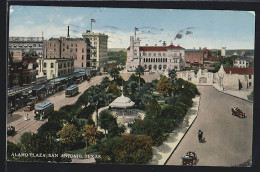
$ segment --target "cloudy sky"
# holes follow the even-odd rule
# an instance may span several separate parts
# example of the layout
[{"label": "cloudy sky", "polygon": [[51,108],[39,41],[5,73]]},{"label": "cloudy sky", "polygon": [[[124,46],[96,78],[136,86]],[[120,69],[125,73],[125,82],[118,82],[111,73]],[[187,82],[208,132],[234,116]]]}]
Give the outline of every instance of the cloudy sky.
[{"label": "cloudy sky", "polygon": [[43,32],[44,38],[47,39],[54,37],[67,36],[67,26],[70,25],[70,37],[81,37],[82,34],[91,28],[90,20],[95,18],[96,22],[92,24],[92,31],[104,33],[109,36],[108,43],[108,48],[127,48],[129,45],[129,38],[134,35],[134,27],[140,28],[136,35],[141,39],[141,45],[161,45],[164,40],[168,45],[172,42],[175,45],[179,45],[187,49],[200,47],[215,48],[227,47],[227,49],[254,49],[255,15],[253,11],[233,11],[211,10],[186,10],[164,9],[140,9],[118,8],[97,8],[75,7],[52,7],[30,6],[10,6],[9,36],[20,36],[25,37],[29,36],[36,37],[41,37]]}]

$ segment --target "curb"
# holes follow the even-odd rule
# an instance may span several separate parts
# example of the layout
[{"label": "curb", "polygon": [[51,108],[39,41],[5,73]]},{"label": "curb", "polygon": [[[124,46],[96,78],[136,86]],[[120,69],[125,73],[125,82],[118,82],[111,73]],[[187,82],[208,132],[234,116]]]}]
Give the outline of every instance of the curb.
[{"label": "curb", "polygon": [[200,97],[199,101],[198,108],[196,116],[188,128],[185,132],[183,136],[181,138],[178,143],[173,150],[169,156],[166,160],[163,165],[167,165],[166,164],[170,158],[177,148],[185,136],[186,134],[189,130],[191,126],[192,126],[198,115],[199,110],[200,106],[200,102],[201,96],[198,97]]},{"label": "curb", "polygon": [[212,85],[217,91],[225,94],[231,96],[235,97],[248,102],[251,103],[253,103],[253,101],[248,100],[234,95],[227,93],[224,92],[219,90],[213,85]]}]

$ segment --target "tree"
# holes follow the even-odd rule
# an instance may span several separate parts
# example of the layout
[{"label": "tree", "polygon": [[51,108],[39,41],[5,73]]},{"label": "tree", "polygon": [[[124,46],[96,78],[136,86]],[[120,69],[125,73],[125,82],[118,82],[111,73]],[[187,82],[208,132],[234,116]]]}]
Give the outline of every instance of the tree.
[{"label": "tree", "polygon": [[147,136],[141,135],[126,135],[121,138],[116,145],[113,154],[117,156],[115,156],[115,163],[132,164],[145,164],[149,162],[152,158],[153,153],[152,142],[151,138]]},{"label": "tree", "polygon": [[11,160],[16,160],[16,157],[12,156],[12,154],[16,153],[20,153],[21,151],[20,152],[20,147],[17,145],[9,141],[7,141],[7,153],[6,151],[7,155],[7,159],[10,161]]},{"label": "tree", "polygon": [[177,76],[175,69],[170,69],[172,70],[169,70],[168,74],[171,79],[174,80],[178,77]]},{"label": "tree", "polygon": [[139,89],[137,90],[140,90],[140,81],[141,75],[144,75],[144,70],[143,66],[139,65],[138,66],[135,70],[135,74],[138,75],[139,79]]},{"label": "tree", "polygon": [[152,140],[152,144],[158,146],[163,143],[163,142],[165,139],[165,135],[162,129],[162,127],[158,121],[161,118],[157,118],[156,120],[148,118],[149,119],[145,118],[144,120],[136,120],[132,126],[131,129],[131,134],[139,135],[143,135],[150,136]]},{"label": "tree", "polygon": [[96,113],[96,118],[95,123],[97,127],[98,124],[98,109],[101,107],[106,105],[107,101],[107,95],[105,91],[102,87],[98,86],[91,86],[88,90],[88,98],[90,105],[95,107]]},{"label": "tree", "polygon": [[119,77],[119,70],[116,68],[112,68],[110,72],[110,75],[113,79],[114,80]]},{"label": "tree", "polygon": [[119,96],[120,96],[121,92],[121,90],[119,86],[114,82],[108,86],[106,90],[107,93],[111,93],[113,96],[113,98],[115,98]]},{"label": "tree", "polygon": [[102,80],[101,84],[99,85],[101,85],[105,88],[106,88],[110,85],[110,81],[108,77],[104,77]]},{"label": "tree", "polygon": [[66,125],[62,128],[63,129],[57,132],[57,136],[59,136],[60,137],[62,142],[65,144],[69,145],[69,149],[70,149],[70,145],[76,142],[77,140],[77,133],[78,133],[75,126],[72,124],[68,124]]},{"label": "tree", "polygon": [[157,84],[156,89],[157,89],[159,93],[163,94],[164,98],[168,93],[170,95],[172,91],[172,84],[171,84],[166,76],[162,75],[160,78],[160,79]]},{"label": "tree", "polygon": [[120,129],[117,124],[116,118],[107,110],[105,110],[100,113],[99,126],[103,129],[105,130],[105,138],[107,135],[107,130],[108,132],[108,136],[111,138],[119,135],[120,133]]},{"label": "tree", "polygon": [[93,144],[94,143],[96,143],[97,135],[97,127],[92,125],[85,125],[82,130],[82,135],[84,138],[86,142],[86,148],[87,150],[88,142],[89,142]]},{"label": "tree", "polygon": [[153,101],[152,99],[146,107],[146,118],[155,119],[159,117],[160,117],[162,109],[160,105],[158,103],[156,99],[153,99]]}]

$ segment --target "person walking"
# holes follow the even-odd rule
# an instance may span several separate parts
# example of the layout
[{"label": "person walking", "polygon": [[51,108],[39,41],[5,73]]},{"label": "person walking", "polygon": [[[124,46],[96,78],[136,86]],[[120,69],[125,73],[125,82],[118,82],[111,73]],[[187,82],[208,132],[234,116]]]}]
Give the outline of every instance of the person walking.
[{"label": "person walking", "polygon": [[199,143],[201,141],[202,137],[202,131],[200,130],[198,131],[198,135]]}]

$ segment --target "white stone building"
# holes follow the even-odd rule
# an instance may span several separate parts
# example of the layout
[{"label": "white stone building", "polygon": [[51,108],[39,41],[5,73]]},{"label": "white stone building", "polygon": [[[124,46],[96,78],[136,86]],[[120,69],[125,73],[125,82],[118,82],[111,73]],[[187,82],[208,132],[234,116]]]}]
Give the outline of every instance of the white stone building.
[{"label": "white stone building", "polygon": [[215,76],[215,81],[217,85],[225,90],[242,90],[253,89],[254,85],[254,68],[223,68],[222,64],[221,67],[218,72]]},{"label": "white stone building", "polygon": [[143,66],[146,71],[167,71],[171,69],[174,69],[178,71],[184,67],[184,48],[180,47],[179,45],[177,46],[172,45],[166,46],[165,42],[164,41],[163,46],[156,46],[158,45],[152,46],[140,46],[140,40],[139,38],[135,39],[132,35],[130,38],[130,46],[127,50],[127,58],[126,67],[127,71],[135,71],[135,70],[138,66],[139,65]]},{"label": "white stone building", "polygon": [[236,67],[241,68],[245,68],[249,67],[249,61],[246,57],[242,57],[240,56],[236,58],[233,62],[233,66]]},{"label": "white stone building", "polygon": [[57,58],[58,59],[50,58],[41,58],[37,59],[37,61],[38,65],[39,64],[37,68],[38,73],[38,77],[47,76],[47,79],[51,79],[68,75],[72,73],[74,73],[74,59],[69,59],[63,58],[65,59]]},{"label": "white stone building", "polygon": [[199,69],[196,75],[194,71],[195,70],[185,71],[181,71],[176,73],[178,77],[191,82],[197,85],[212,85],[214,83],[215,73],[210,72],[209,73],[207,69],[204,70],[200,69]]},{"label": "white stone building", "polygon": [[107,55],[108,50],[107,45],[108,39],[108,35],[107,35],[100,33],[96,33],[88,31],[87,32],[82,34],[83,37],[85,38],[89,38],[90,42],[92,47],[96,47],[95,48],[90,50],[90,60],[91,58],[90,66],[96,69],[96,70],[100,70],[102,72],[108,70],[106,69],[108,56]]}]

